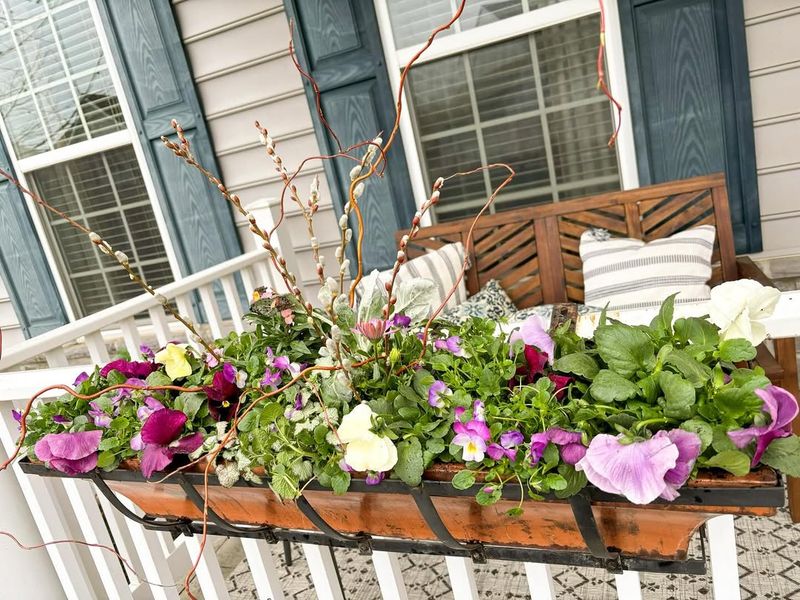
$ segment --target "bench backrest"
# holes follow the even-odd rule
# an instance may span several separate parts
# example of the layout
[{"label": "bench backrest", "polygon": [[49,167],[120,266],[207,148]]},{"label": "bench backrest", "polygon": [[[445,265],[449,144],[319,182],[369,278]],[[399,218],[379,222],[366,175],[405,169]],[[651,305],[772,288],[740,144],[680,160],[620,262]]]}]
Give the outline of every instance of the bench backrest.
[{"label": "bench backrest", "polygon": [[[473,245],[469,250],[471,265],[466,274],[466,285],[470,294],[475,294],[489,279],[497,279],[519,308],[558,302],[583,302],[583,272],[578,250],[581,233],[590,228],[605,228],[613,235],[651,241],[702,224],[714,224],[717,233],[713,257],[714,271],[711,284],[737,279],[735,249],[724,175],[717,174],[668,183],[547,204],[528,206],[484,216],[475,227]],[[408,248],[411,257],[458,240],[465,244],[473,218],[468,218],[423,228]]]}]

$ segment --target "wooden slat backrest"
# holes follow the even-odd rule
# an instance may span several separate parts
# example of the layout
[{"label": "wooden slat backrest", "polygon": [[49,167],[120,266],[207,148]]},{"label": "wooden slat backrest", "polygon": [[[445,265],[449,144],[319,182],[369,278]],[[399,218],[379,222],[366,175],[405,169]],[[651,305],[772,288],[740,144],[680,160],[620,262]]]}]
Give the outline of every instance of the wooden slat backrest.
[{"label": "wooden slat backrest", "polygon": [[[482,218],[475,229],[466,281],[469,294],[476,293],[489,279],[498,279],[519,308],[546,303],[583,302],[583,275],[578,249],[580,236],[587,228],[604,227],[614,236],[632,237],[649,241],[703,224],[715,225],[717,233],[713,257],[714,269],[712,284],[737,279],[733,234],[723,173],[657,185],[499,212]],[[473,218],[443,223],[422,229],[409,247],[410,257],[455,241],[465,243]]]}]

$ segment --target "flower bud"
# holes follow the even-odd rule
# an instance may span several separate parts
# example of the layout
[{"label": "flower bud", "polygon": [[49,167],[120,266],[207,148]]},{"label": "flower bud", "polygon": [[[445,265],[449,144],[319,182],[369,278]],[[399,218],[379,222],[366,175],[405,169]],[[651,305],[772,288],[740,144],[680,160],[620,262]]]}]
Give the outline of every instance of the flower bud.
[{"label": "flower bud", "polygon": [[128,257],[124,252],[120,251],[116,251],[114,254],[115,257],[121,264],[126,265],[130,262]]},{"label": "flower bud", "polygon": [[353,197],[357,199],[362,196],[365,188],[364,182],[362,181],[357,184],[353,190]]},{"label": "flower bud", "polygon": [[339,222],[339,226],[342,230],[346,229],[348,222],[347,215],[344,214],[340,217]]},{"label": "flower bud", "polygon": [[90,232],[89,235],[90,241],[95,244],[99,244],[102,243],[102,239],[99,235],[94,232]]},{"label": "flower bud", "polygon": [[351,170],[349,174],[350,178],[351,181],[355,180],[361,173],[362,169],[361,164],[354,166]]}]

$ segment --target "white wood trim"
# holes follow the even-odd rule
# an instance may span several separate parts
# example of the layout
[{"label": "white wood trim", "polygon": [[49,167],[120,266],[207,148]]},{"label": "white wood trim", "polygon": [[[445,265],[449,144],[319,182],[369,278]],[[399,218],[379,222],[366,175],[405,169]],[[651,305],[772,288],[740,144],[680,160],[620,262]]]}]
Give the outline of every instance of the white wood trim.
[{"label": "white wood trim", "polygon": [[108,69],[124,118],[127,129],[130,134],[131,142],[147,192],[151,202],[159,232],[164,243],[165,250],[171,269],[173,277],[177,280],[183,275],[175,248],[171,241],[167,224],[156,190],[154,182],[147,164],[141,142],[138,136],[132,134],[136,129],[131,109],[124,91],[115,57],[111,50],[107,35],[103,27],[96,0],[88,0],[88,5],[93,18],[98,37]]},{"label": "white wood trim", "polygon": [[712,583],[713,589],[713,597],[718,600],[741,600],[735,527],[733,515],[722,515],[710,519],[706,524],[708,536]]},{"label": "white wood trim", "polygon": [[[414,196],[415,206],[419,209],[429,196],[429,191],[426,186],[422,168],[422,159],[419,152],[418,141],[414,128],[408,99],[404,89],[401,100],[403,109],[400,118],[400,133],[403,140],[403,146]],[[395,103],[399,90],[401,70],[407,61],[400,63],[395,46],[386,0],[374,0],[374,4],[391,87]],[[426,213],[424,225],[431,225],[430,215]]]},{"label": "white wood trim", "polygon": [[550,564],[524,562],[524,567],[532,600],[556,600],[556,595]]},{"label": "white wood trim", "polygon": [[318,600],[344,600],[344,595],[339,582],[332,556],[333,550],[329,547],[310,544],[301,544]]},{"label": "white wood trim", "polygon": [[643,600],[639,573],[634,571],[624,571],[620,574],[615,575],[615,582],[617,590],[617,598],[620,600]]},{"label": "white wood trim", "polygon": [[[420,64],[488,45],[582,17],[598,13],[600,8],[597,0],[566,0],[549,6],[472,29],[437,39],[415,64]],[[405,64],[420,49],[421,43],[413,46],[397,50],[397,59],[400,64]]]},{"label": "white wood trim", "polygon": [[473,564],[471,560],[467,558],[454,556],[446,556],[445,561],[453,593],[454,600],[479,600],[476,582],[475,583]]},{"label": "white wood trim", "polygon": [[[631,112],[631,106],[624,58],[621,27],[618,6],[618,0],[607,0],[605,5],[607,81],[608,86],[617,101],[622,105],[621,124],[618,137],[616,143],[621,183],[623,189],[639,188],[639,179]],[[619,119],[617,111],[613,109],[615,126]]]},{"label": "white wood trim", "polygon": [[131,143],[133,136],[127,128],[95,138],[92,138],[50,151],[17,160],[16,165],[19,170],[25,173],[51,166],[120,147]]},{"label": "white wood trim", "polygon": [[382,600],[408,600],[407,589],[404,582],[402,571],[397,554],[383,551],[374,551],[372,555],[373,566],[375,570],[381,594]]}]

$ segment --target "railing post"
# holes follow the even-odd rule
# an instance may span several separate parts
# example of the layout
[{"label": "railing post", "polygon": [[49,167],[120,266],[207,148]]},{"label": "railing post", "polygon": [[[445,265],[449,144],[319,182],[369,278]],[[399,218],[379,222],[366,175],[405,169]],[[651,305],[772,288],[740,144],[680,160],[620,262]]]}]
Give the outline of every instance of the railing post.
[{"label": "railing post", "polygon": [[741,600],[735,527],[733,515],[724,515],[715,517],[707,521],[706,526],[708,537],[713,593],[716,600]]},{"label": "railing post", "polygon": [[372,560],[376,573],[379,586],[381,590],[383,600],[407,600],[408,596],[397,554],[380,551],[373,551],[372,556]]},{"label": "railing post", "polygon": [[270,545],[263,540],[248,538],[240,538],[244,550],[249,569],[255,585],[259,600],[284,600],[280,577],[276,568]]},{"label": "railing post", "polygon": [[555,600],[556,597],[550,565],[546,564],[525,562],[524,566],[532,600]]},{"label": "railing post", "polygon": [[317,596],[318,600],[345,600],[334,561],[331,548],[310,544],[302,544],[302,548],[305,555],[311,577]]},{"label": "railing post", "polygon": [[447,556],[446,563],[453,592],[454,600],[479,600],[479,596],[477,591],[477,587],[474,576],[473,564],[471,559],[461,557]]}]

